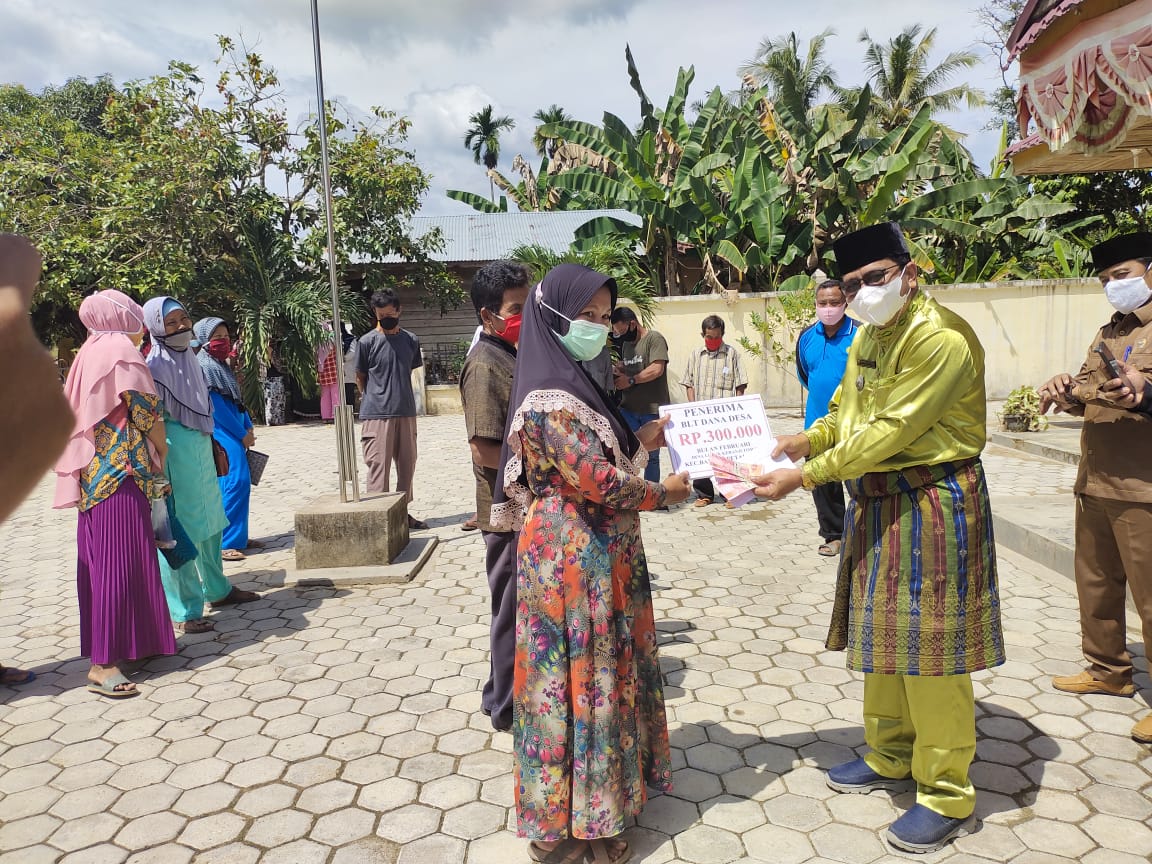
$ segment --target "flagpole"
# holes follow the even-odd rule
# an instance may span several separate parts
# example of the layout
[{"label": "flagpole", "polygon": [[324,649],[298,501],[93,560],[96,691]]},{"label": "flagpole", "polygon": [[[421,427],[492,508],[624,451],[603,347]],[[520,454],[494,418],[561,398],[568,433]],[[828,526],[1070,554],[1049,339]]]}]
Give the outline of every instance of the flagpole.
[{"label": "flagpole", "polygon": [[337,358],[336,369],[339,400],[334,412],[337,437],[337,452],[341,502],[349,502],[347,485],[351,484],[351,501],[360,501],[355,448],[353,407],[345,404],[345,385],[342,330],[339,302],[338,273],[336,255],[334,219],[329,160],[326,109],[324,94],[318,12],[318,0],[311,0],[311,10],[321,163],[321,180],[327,236],[327,255],[332,307],[332,335]]}]

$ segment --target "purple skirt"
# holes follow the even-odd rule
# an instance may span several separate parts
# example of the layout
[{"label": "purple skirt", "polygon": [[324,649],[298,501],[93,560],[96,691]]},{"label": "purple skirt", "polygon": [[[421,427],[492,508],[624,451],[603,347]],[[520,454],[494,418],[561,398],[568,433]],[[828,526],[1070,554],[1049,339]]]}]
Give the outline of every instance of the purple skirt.
[{"label": "purple skirt", "polygon": [[80,615],[81,656],[90,657],[94,664],[105,665],[157,655],[170,655],[176,653],[176,643],[162,586],[148,500],[132,479],[126,479],[112,495],[89,510],[79,513],[77,536],[77,587]]}]

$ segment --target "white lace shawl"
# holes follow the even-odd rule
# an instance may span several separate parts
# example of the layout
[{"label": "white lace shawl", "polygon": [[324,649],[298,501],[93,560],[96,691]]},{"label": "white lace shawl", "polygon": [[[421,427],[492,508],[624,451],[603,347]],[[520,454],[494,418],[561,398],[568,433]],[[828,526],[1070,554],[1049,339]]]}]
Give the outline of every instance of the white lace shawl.
[{"label": "white lace shawl", "polygon": [[547,413],[562,410],[568,411],[594,431],[605,448],[611,451],[616,467],[630,474],[642,475],[648,460],[648,453],[642,446],[637,452],[635,460],[629,458],[617,438],[608,419],[565,390],[536,390],[528,393],[524,400],[514,413],[508,440],[510,456],[501,478],[508,500],[492,506],[490,520],[497,531],[518,531],[522,528],[532,496],[531,490],[519,481],[523,468],[523,451],[520,435],[526,413],[536,411]]}]

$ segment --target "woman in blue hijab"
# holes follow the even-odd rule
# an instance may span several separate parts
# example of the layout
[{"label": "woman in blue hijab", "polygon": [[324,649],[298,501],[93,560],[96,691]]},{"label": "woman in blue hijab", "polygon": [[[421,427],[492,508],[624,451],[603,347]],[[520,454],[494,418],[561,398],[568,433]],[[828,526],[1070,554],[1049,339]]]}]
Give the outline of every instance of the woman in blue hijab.
[{"label": "woman in blue hijab", "polygon": [[222,571],[222,533],[227,524],[216,474],[211,441],[214,424],[208,390],[199,364],[191,348],[193,324],[184,306],[171,297],[159,297],[149,300],[142,308],[153,346],[146,360],[162,401],[169,448],[167,468],[175,514],[196,547],[198,557],[173,570],[162,555],[160,559],[161,577],[173,621],[180,632],[199,633],[214,629],[212,622],[203,616],[206,601],[217,607],[258,599],[257,593],[235,589]]},{"label": "woman in blue hijab", "polygon": [[214,422],[213,438],[227,453],[229,464],[228,474],[218,479],[228,524],[223,532],[223,560],[236,561],[244,560],[244,549],[261,548],[263,544],[249,539],[249,512],[251,492],[251,481],[246,450],[252,447],[255,441],[252,421],[244,406],[237,378],[226,362],[232,352],[232,342],[225,322],[216,316],[197,321],[193,331],[201,349],[197,357],[207,385],[212,405]]}]

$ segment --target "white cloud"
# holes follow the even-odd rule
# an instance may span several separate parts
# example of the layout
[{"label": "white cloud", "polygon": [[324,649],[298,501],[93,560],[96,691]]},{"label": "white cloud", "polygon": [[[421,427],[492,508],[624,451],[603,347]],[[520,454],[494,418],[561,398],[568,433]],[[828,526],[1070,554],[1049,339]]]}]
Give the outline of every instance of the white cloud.
[{"label": "white cloud", "polygon": [[[343,40],[388,49],[404,44],[414,37],[439,41],[458,47],[463,43],[470,46],[482,43],[511,21],[530,20],[541,26],[560,28],[570,24],[582,25],[591,22],[606,22],[620,18],[642,0],[533,0],[530,4],[519,0],[429,0],[420,3],[410,0],[325,0],[318,5],[325,31]],[[258,0],[254,6],[262,12],[261,17],[280,17],[286,8],[292,10],[305,3],[286,3],[281,0]]]},{"label": "white cloud", "polygon": [[[507,170],[515,153],[531,154],[532,112],[556,102],[577,118],[597,122],[606,109],[634,123],[638,100],[628,85],[623,46],[630,42],[648,95],[660,106],[667,100],[679,66],[696,66],[692,98],[700,98],[714,86],[734,89],[739,65],[752,57],[761,39],[794,30],[804,39],[831,25],[838,31],[828,47],[845,83],[862,78],[862,49],[855,39],[865,27],[875,39],[889,39],[911,22],[939,28],[938,55],[975,45],[980,36],[974,12],[952,0],[876,0],[864,5],[825,0],[751,2],[740,0],[483,0],[320,0],[326,89],[355,111],[378,105],[407,114],[413,121],[410,143],[423,167],[433,175],[433,188],[424,204],[425,212],[465,212],[466,207],[443,196],[448,187],[488,194],[488,181],[462,143],[468,115],[487,103],[517,119],[517,129],[503,137],[501,168]],[[152,0],[6,0],[0,7],[0,32],[5,33],[6,51],[0,55],[0,81],[23,83],[33,89],[77,75],[90,77],[109,71],[118,81],[162,72],[172,57],[199,65],[209,79],[217,33],[240,35],[280,72],[291,116],[303,119],[315,105],[309,3],[305,0],[202,0],[196,3],[157,3]],[[943,119],[970,136],[967,142],[982,166],[992,157],[999,136],[982,130],[988,113],[960,111]],[[971,75],[972,84],[991,89],[999,80],[991,60]]]}]

